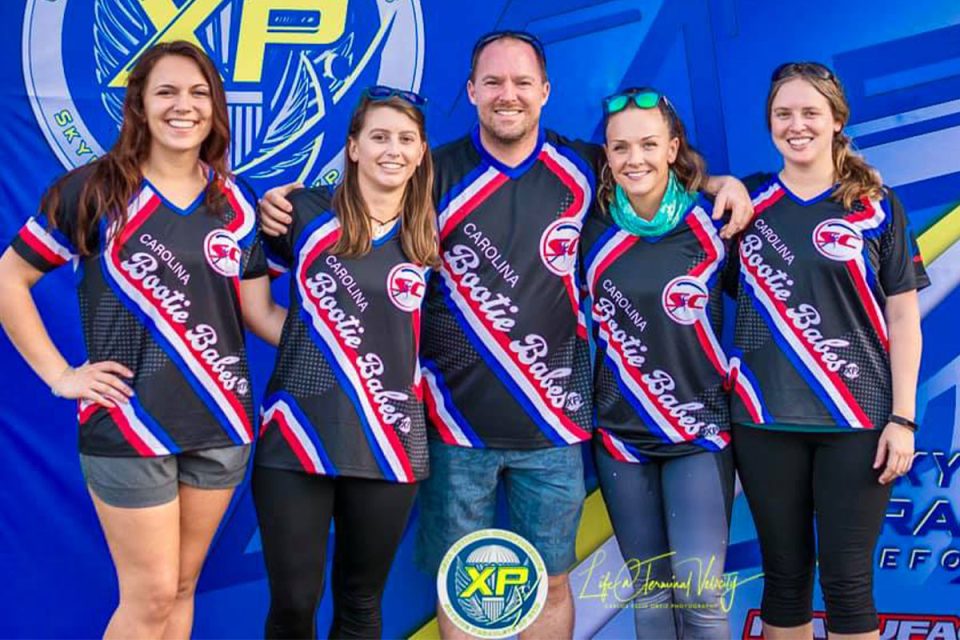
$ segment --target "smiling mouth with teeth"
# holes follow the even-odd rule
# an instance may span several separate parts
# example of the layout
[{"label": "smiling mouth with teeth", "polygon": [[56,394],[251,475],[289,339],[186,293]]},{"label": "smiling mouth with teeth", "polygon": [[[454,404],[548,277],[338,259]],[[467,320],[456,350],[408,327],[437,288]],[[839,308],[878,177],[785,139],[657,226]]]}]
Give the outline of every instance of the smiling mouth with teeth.
[{"label": "smiling mouth with teeth", "polygon": [[168,125],[174,128],[181,129],[187,129],[192,128],[198,124],[194,121],[184,120],[176,119],[178,120],[170,120],[166,121]]}]

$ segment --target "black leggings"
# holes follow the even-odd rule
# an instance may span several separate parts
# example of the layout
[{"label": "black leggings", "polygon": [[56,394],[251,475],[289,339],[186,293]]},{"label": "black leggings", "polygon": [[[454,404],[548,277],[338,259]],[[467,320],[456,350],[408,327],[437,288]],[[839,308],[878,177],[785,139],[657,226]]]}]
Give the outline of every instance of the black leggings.
[{"label": "black leggings", "polygon": [[323,593],[327,542],[331,519],[335,521],[336,531],[332,576],[334,612],[329,638],[380,638],[382,634],[381,599],[391,564],[404,532],[416,496],[417,485],[355,478],[335,478],[256,466],[253,474],[252,487],[261,533],[263,552],[268,575],[271,602],[265,629],[265,638],[316,638],[316,611]]},{"label": "black leggings", "polygon": [[[758,533],[765,577],[761,611],[764,622],[779,627],[797,627],[812,620],[812,597],[815,559],[819,560],[820,580],[826,606],[828,631],[835,633],[864,633],[879,629],[873,597],[873,557],[892,486],[878,484],[879,471],[872,468],[880,432],[837,433],[809,433],[778,431],[735,425],[733,439],[739,474]],[[815,537],[819,550],[815,555]]]}]

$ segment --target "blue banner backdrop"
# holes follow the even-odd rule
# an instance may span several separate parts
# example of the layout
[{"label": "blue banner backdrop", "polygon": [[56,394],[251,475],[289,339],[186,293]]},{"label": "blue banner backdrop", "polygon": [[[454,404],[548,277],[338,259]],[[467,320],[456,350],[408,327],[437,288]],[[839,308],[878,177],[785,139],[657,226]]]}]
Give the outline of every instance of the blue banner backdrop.
[{"label": "blue banner backdrop", "polygon": [[[546,44],[553,89],[543,120],[569,137],[599,138],[599,98],[622,86],[648,84],[668,92],[714,172],[738,175],[776,168],[777,157],[764,126],[763,103],[770,71],[784,60],[820,60],[832,66],[846,84],[853,112],[849,133],[906,204],[935,285],[922,294],[925,347],[918,408],[923,423],[914,470],[896,485],[876,556],[877,596],[885,638],[958,638],[957,600],[960,593],[960,417],[958,411],[960,352],[955,326],[960,306],[960,125],[960,5],[954,0],[849,0],[841,3],[813,0],[800,6],[751,0],[556,0],[552,2],[423,0],[24,0],[0,6],[0,108],[6,161],[0,176],[0,245],[5,247],[54,177],[101,154],[116,135],[126,67],[138,53],[159,39],[187,38],[202,44],[226,80],[233,130],[232,164],[258,191],[293,179],[311,183],[336,180],[347,116],[363,86],[377,82],[418,90],[429,97],[429,129],[434,144],[462,135],[476,119],[464,89],[472,41],[485,31],[510,27],[535,31]],[[52,397],[3,337],[0,341],[4,385],[0,386],[0,575],[0,636],[91,637],[100,634],[117,599],[117,589],[107,550],[82,481],[76,453],[75,406]],[[267,607],[267,590],[252,504],[244,486],[221,529],[199,585],[196,637],[251,637],[260,635]],[[605,571],[616,573],[619,558],[598,493],[588,498],[578,549],[582,562],[573,572],[578,612],[577,637],[633,637],[630,615],[598,587]],[[411,562],[413,521],[399,552],[384,599],[386,637],[432,637],[433,579],[416,571]],[[762,584],[756,537],[745,502],[738,497],[727,568],[737,587],[726,594],[736,636],[759,638],[758,604]],[[84,359],[71,270],[63,268],[37,285],[35,295],[53,339],[73,363]],[[261,391],[274,354],[267,346],[251,343],[254,381]],[[329,597],[321,609],[318,629],[328,628]]]}]

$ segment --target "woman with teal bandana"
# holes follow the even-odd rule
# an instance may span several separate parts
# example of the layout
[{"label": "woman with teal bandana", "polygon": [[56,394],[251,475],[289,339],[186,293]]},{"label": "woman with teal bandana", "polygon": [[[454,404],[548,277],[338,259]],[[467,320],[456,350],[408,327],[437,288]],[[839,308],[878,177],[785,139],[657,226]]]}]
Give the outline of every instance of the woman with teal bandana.
[{"label": "woman with teal bandana", "polygon": [[591,315],[596,346],[594,451],[599,482],[634,589],[634,597],[626,602],[634,609],[637,638],[730,638],[722,596],[722,580],[734,483],[726,387],[728,364],[718,339],[722,322],[722,288],[720,280],[726,257],[726,245],[718,231],[723,222],[711,220],[712,206],[697,193],[707,180],[704,160],[687,142],[682,124],[666,97],[651,89],[633,89],[608,97],[604,102],[606,160],[598,189],[599,210],[587,220],[582,235],[583,274],[592,302]]}]

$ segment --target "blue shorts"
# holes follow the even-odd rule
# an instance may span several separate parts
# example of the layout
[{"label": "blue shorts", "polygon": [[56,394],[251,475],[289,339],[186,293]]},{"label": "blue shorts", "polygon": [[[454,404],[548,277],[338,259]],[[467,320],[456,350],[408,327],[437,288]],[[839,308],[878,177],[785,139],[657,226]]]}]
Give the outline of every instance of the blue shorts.
[{"label": "blue shorts", "polygon": [[468,533],[495,526],[497,486],[503,478],[511,523],[507,527],[532,543],[541,555],[550,575],[565,574],[576,561],[575,542],[585,494],[581,446],[525,450],[503,449],[478,449],[447,445],[435,440],[429,442],[431,474],[421,485],[419,496],[419,523],[416,552],[417,567],[435,577],[444,554],[456,541]]}]

